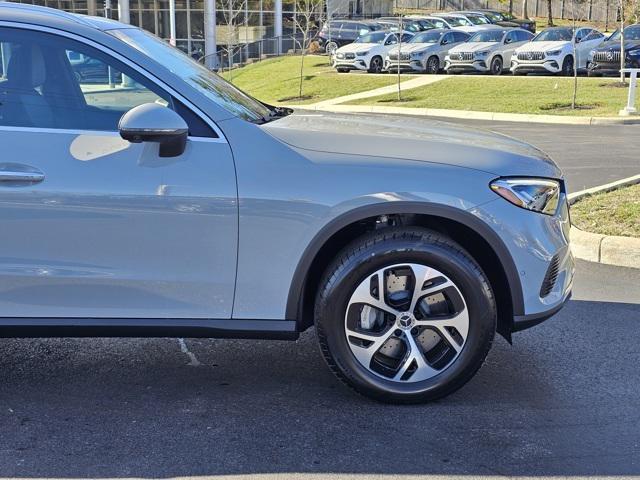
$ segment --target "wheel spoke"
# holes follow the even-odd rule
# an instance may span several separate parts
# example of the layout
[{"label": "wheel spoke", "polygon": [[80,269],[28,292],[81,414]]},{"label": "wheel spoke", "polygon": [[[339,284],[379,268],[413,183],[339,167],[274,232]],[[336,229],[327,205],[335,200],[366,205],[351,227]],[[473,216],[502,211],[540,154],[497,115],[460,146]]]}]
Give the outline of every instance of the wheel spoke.
[{"label": "wheel spoke", "polygon": [[420,299],[427,295],[444,289],[454,284],[451,281],[447,279],[445,283],[439,284],[432,287],[422,289],[426,281],[441,276],[440,273],[426,266],[413,264],[411,266],[415,279],[415,284],[411,304],[409,311],[413,313]]},{"label": "wheel spoke", "polygon": [[411,334],[407,333],[405,337],[409,345],[409,351],[402,365],[394,377],[394,381],[400,381],[415,360],[416,370],[411,376],[410,381],[420,381],[431,377],[438,373],[438,372],[429,365],[425,360],[421,349]]},{"label": "wheel spoke", "polygon": [[466,308],[462,311],[450,318],[438,319],[430,319],[416,320],[416,326],[426,326],[435,328],[442,337],[454,348],[459,352],[463,346],[457,343],[447,329],[447,327],[453,327],[459,333],[462,338],[462,343],[464,346],[468,333],[468,328],[469,324],[468,317],[468,311]]},{"label": "wheel spoke", "polygon": [[367,342],[371,342],[367,347],[355,344],[349,340],[349,343],[352,351],[358,360],[365,366],[369,367],[373,356],[393,333],[394,329],[392,325],[390,328],[380,335],[373,335],[358,331],[347,329],[349,336],[354,337]]},{"label": "wheel spoke", "polygon": [[[384,300],[384,285],[383,276],[381,271],[361,282],[354,292],[349,303],[349,307],[354,304],[367,304],[371,306],[395,316],[399,314],[399,311],[386,304]],[[378,298],[375,298],[370,291],[370,280],[375,277],[376,278],[378,293]]]}]

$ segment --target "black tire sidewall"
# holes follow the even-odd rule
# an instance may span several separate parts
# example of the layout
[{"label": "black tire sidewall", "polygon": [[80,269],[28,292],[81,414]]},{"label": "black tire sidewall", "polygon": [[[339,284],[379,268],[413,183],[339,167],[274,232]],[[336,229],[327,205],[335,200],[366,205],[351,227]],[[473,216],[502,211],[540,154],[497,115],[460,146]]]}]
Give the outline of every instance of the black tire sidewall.
[{"label": "black tire sidewall", "polygon": [[[488,284],[474,264],[457,250],[444,245],[427,243],[411,240],[396,240],[376,245],[353,257],[336,272],[337,276],[325,298],[320,328],[326,336],[327,346],[337,367],[356,390],[383,400],[414,401],[432,400],[452,392],[464,384],[479,368],[491,344],[495,330],[495,308],[491,299],[491,294],[486,291]],[[360,364],[351,351],[344,332],[346,306],[355,288],[369,275],[384,267],[404,263],[420,263],[433,267],[449,277],[462,293],[469,312],[469,331],[464,348],[454,363],[433,378],[420,382],[402,384],[379,377]]]},{"label": "black tire sidewall", "polygon": [[[501,75],[502,73],[503,67],[503,63],[501,58],[499,57],[494,57],[492,60],[491,64],[490,69],[492,75]],[[500,68],[496,71],[495,72],[494,65],[498,64],[499,62]]]},{"label": "black tire sidewall", "polygon": [[[437,74],[439,70],[440,64],[439,58],[436,56],[432,56],[427,59],[426,69],[427,73],[432,74]],[[435,70],[431,68],[433,60],[435,60],[435,64],[436,66]]]}]

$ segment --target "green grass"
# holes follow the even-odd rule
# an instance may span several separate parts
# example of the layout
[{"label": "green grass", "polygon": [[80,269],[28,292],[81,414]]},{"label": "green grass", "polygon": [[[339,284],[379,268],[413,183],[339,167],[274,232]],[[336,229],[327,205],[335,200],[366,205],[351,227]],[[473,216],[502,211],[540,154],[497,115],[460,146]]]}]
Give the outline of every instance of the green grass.
[{"label": "green grass", "polygon": [[467,77],[454,77],[404,92],[402,101],[398,102],[396,94],[386,95],[359,100],[349,103],[358,104],[481,111],[533,114],[598,116],[616,115],[626,104],[628,88],[615,88],[616,79],[588,78],[579,78],[577,101],[579,108],[574,110],[570,108],[572,98],[573,78],[510,77],[469,76]]},{"label": "green grass", "polygon": [[640,184],[606,193],[589,196],[575,203],[571,209],[571,220],[580,229],[594,233],[609,235],[640,237]]},{"label": "green grass", "polygon": [[311,103],[369,90],[389,85],[395,82],[395,77],[389,76],[350,74],[339,74],[329,65],[329,59],[325,56],[307,55],[304,60],[303,81],[303,99],[298,98],[299,88],[300,56],[287,56],[266,60],[224,73],[223,77],[241,89],[262,101],[278,104],[283,103],[296,104]]}]

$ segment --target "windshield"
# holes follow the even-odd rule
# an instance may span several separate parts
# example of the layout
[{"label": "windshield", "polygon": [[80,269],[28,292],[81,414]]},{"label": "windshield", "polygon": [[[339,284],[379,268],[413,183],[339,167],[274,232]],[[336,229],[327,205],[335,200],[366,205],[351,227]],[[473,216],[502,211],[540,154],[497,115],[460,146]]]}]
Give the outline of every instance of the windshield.
[{"label": "windshield", "polygon": [[[640,40],[640,26],[631,26],[624,29],[624,39],[627,40]],[[618,40],[620,39],[619,36],[620,38],[619,32],[617,32]]]},{"label": "windshield", "polygon": [[261,123],[272,114],[271,110],[265,105],[241,91],[179,50],[172,47],[157,37],[137,28],[129,28],[107,31],[111,34],[160,63],[200,92],[228,111],[246,120],[256,123]]},{"label": "windshield", "polygon": [[449,24],[450,25],[454,27],[463,26],[472,26],[471,22],[470,22],[464,18],[460,17],[443,17]]},{"label": "windshield", "polygon": [[356,39],[354,43],[374,43],[379,44],[383,43],[386,35],[384,32],[375,32],[377,33],[372,33],[360,36]]},{"label": "windshield", "polygon": [[433,18],[435,19],[429,19],[429,20],[436,28],[441,29],[445,29],[449,28],[445,22],[443,20],[437,19]]},{"label": "windshield", "polygon": [[511,20],[515,20],[516,18],[515,16],[507,12],[501,14],[504,20],[510,21]]},{"label": "windshield", "polygon": [[488,31],[479,32],[472,36],[472,37],[467,41],[471,43],[490,42],[496,43],[497,42],[501,42],[504,34],[504,32],[500,30],[486,30]]},{"label": "windshield", "polygon": [[441,32],[424,32],[414,36],[408,43],[424,43],[433,44],[438,43],[440,38],[442,34]]},{"label": "windshield", "polygon": [[485,16],[491,20],[493,22],[497,22],[505,20],[503,19],[505,18],[501,15],[496,13],[490,12],[484,12]]},{"label": "windshield", "polygon": [[486,18],[481,16],[467,15],[467,18],[475,25],[484,25],[489,24],[489,22]]},{"label": "windshield", "polygon": [[571,41],[573,37],[573,33],[571,29],[549,29],[542,32],[533,39],[534,42],[539,41]]}]

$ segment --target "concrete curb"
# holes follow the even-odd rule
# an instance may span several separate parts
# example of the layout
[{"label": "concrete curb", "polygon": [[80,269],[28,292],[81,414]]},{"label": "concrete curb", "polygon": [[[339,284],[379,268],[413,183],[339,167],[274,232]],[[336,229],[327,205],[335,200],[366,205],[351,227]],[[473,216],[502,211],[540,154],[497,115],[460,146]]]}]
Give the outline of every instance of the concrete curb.
[{"label": "concrete curb", "polygon": [[457,110],[401,107],[372,106],[368,105],[329,105],[311,104],[309,105],[287,105],[292,108],[300,109],[347,113],[373,113],[420,116],[428,116],[448,118],[514,122],[558,124],[579,125],[631,125],[640,124],[640,117],[601,117],[545,115],[520,114]]},{"label": "concrete curb", "polygon": [[[640,269],[640,238],[602,235],[584,231],[572,225],[570,234],[572,251],[575,257],[584,260],[606,264]],[[631,177],[600,186],[573,193],[568,196],[571,205],[582,198],[598,193],[609,191],[640,183],[640,174]]]}]

